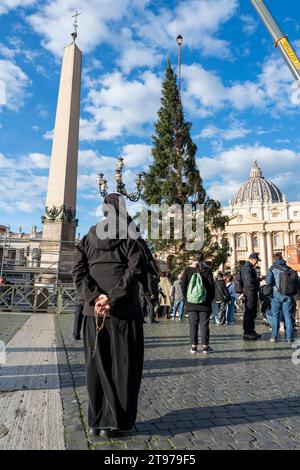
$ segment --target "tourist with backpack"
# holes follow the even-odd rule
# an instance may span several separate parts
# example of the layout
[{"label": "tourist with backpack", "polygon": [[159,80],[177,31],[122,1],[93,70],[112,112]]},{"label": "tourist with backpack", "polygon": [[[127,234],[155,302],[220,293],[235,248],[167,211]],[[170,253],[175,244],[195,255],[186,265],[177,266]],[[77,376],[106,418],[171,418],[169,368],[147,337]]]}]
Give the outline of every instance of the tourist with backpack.
[{"label": "tourist with backpack", "polygon": [[218,318],[217,323],[220,325],[225,325],[226,321],[226,316],[227,306],[230,301],[230,297],[228,292],[224,278],[224,274],[222,272],[218,272],[215,282],[215,301],[218,311]]},{"label": "tourist with backpack", "polygon": [[248,341],[255,341],[261,338],[261,335],[255,331],[255,320],[257,315],[258,299],[258,294],[260,287],[260,280],[257,275],[255,268],[260,260],[258,254],[255,253],[250,255],[248,260],[245,265],[241,269],[240,274],[237,274],[236,279],[236,293],[243,293],[245,301],[245,309],[243,325],[244,334],[243,336],[243,340]]},{"label": "tourist with backpack", "polygon": [[212,302],[215,296],[215,289],[213,275],[211,270],[204,261],[204,256],[201,254],[194,258],[192,266],[185,269],[182,280],[182,291],[183,295],[186,300],[187,309],[190,327],[191,354],[197,354],[199,342],[198,340],[199,324],[201,333],[202,351],[205,354],[209,353],[213,351],[209,344],[209,326],[210,316],[212,312]]},{"label": "tourist with backpack", "polygon": [[280,314],[282,313],[284,318],[286,330],[286,338],[289,344],[294,343],[294,323],[293,319],[294,305],[294,300],[293,296],[297,294],[298,285],[299,281],[298,274],[288,266],[281,253],[275,253],[273,266],[269,269],[266,278],[266,282],[268,285],[273,287],[273,296],[271,310],[272,308],[272,331],[270,341],[274,343],[277,341],[279,330]]}]

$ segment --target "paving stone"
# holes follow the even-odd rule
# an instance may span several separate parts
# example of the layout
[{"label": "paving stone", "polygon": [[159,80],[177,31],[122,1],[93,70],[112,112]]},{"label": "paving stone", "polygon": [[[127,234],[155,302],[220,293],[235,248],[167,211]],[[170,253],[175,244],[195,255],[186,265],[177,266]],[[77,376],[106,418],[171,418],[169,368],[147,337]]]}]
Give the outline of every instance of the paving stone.
[{"label": "paving stone", "polygon": [[278,444],[273,441],[267,440],[260,440],[257,442],[253,443],[253,444],[257,449],[264,450],[282,450]]},{"label": "paving stone", "polygon": [[234,450],[232,446],[231,445],[221,444],[215,443],[217,444],[212,444],[209,446],[209,450]]},{"label": "paving stone", "polygon": [[233,449],[238,450],[255,450],[253,444],[242,441],[240,442],[236,442],[236,441],[232,443],[232,445]]},{"label": "paving stone", "polygon": [[187,448],[192,445],[191,439],[186,435],[176,435],[178,436],[171,437],[170,440],[172,446],[177,449],[183,448]]},{"label": "paving stone", "polygon": [[193,445],[198,449],[204,449],[208,450],[212,444],[212,441],[208,439],[207,440],[203,439],[194,439],[193,437],[192,441]]},{"label": "paving stone", "polygon": [[151,439],[148,443],[149,448],[152,449],[156,450],[157,449],[164,449],[168,450],[173,448],[172,443],[172,441],[166,439],[154,440],[156,439]]},{"label": "paving stone", "polygon": [[149,447],[147,447],[147,443],[145,442],[126,442],[126,450],[149,450]]},{"label": "paving stone", "polygon": [[72,441],[67,444],[67,449],[70,450],[88,450],[88,445],[86,440],[82,441]]},{"label": "paving stone", "polygon": [[95,445],[93,449],[99,451],[119,451],[126,450],[126,448],[124,444],[119,444],[121,445],[108,445],[110,446],[104,445]]}]

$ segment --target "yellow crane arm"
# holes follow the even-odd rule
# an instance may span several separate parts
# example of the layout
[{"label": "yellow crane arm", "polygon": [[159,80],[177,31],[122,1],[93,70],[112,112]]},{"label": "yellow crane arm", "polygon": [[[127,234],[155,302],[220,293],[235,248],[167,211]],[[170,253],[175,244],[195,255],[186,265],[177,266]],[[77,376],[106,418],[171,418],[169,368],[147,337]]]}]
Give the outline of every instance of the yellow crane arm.
[{"label": "yellow crane arm", "polygon": [[283,34],[278,24],[265,4],[263,0],[250,0],[253,6],[272,37],[274,44],[280,51],[291,71],[295,79],[300,82],[300,62],[288,39],[288,36]]}]

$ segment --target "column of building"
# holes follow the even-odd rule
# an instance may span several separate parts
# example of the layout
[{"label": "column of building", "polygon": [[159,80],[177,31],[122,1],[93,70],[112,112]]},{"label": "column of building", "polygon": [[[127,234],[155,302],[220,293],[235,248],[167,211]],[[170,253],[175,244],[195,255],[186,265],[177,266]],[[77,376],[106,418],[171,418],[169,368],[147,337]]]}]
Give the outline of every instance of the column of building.
[{"label": "column of building", "polygon": [[284,232],[284,247],[286,247],[290,245],[291,244],[290,241],[290,235],[289,231],[285,231],[287,232]]},{"label": "column of building", "polygon": [[267,273],[267,266],[268,262],[267,261],[266,242],[265,232],[261,232],[260,235],[260,249],[261,267],[261,274],[264,275]]},{"label": "column of building", "polygon": [[230,242],[231,260],[231,269],[233,273],[235,271],[237,258],[236,255],[236,243],[235,234],[230,234]]},{"label": "column of building", "polygon": [[253,244],[253,240],[252,233],[248,233],[247,236],[247,244],[248,252],[248,256],[254,252]]},{"label": "column of building", "polygon": [[[222,247],[223,239],[223,238],[222,234],[219,234],[217,238],[218,240],[218,244],[220,248]],[[224,272],[225,265],[223,264],[225,263],[221,263],[221,265],[219,267],[219,271]]]},{"label": "column of building", "polygon": [[273,262],[273,249],[272,236],[272,232],[267,232],[266,236],[267,238],[267,252],[268,268],[272,266]]}]

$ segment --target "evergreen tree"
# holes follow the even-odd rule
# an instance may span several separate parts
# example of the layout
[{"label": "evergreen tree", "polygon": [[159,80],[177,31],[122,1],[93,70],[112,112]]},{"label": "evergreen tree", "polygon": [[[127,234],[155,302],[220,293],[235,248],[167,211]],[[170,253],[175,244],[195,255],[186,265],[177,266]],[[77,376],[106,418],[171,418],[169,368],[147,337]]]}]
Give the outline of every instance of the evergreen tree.
[{"label": "evergreen tree", "polygon": [[[192,124],[185,121],[182,105],[175,75],[169,60],[168,59],[165,79],[162,88],[161,108],[158,113],[158,119],[155,125],[155,134],[153,138],[153,146],[152,150],[153,162],[149,167],[148,172],[144,172],[144,184],[143,199],[148,205],[157,204],[166,204],[170,206],[177,204],[182,208],[187,204],[204,204],[205,210],[205,244],[203,250],[204,254],[212,260],[214,268],[218,266],[227,259],[228,246],[225,242],[222,248],[213,240],[212,230],[223,230],[228,219],[222,216],[220,203],[207,197],[196,161],[197,146],[193,142],[190,135]],[[173,252],[175,256],[174,261],[177,270],[184,266],[191,255],[185,248],[187,241],[184,236],[182,240],[175,240],[172,231],[170,240],[149,240],[153,249],[159,252]]]}]

